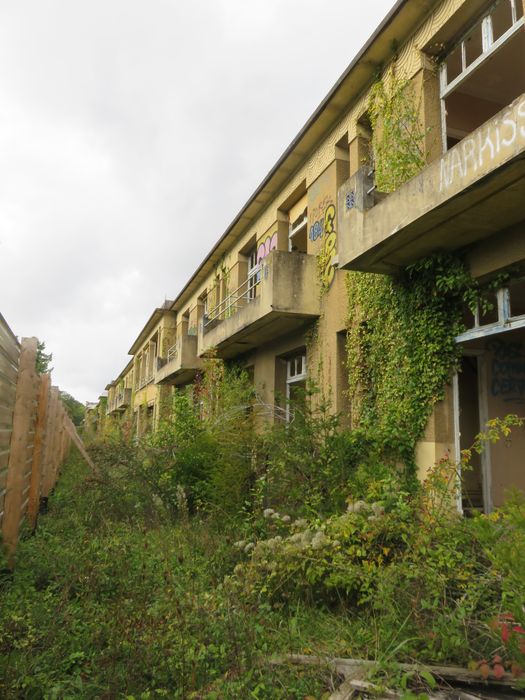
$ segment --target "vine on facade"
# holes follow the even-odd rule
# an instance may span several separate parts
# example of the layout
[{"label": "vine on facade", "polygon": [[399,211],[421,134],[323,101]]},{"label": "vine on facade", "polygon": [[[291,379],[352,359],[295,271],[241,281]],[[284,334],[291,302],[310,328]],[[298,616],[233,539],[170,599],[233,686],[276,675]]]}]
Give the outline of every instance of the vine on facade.
[{"label": "vine on facade", "polygon": [[377,81],[371,88],[368,105],[368,114],[372,128],[372,150],[374,155],[375,175],[377,190],[384,192],[392,192],[420,171],[425,164],[424,137],[426,132],[420,120],[419,100],[415,93],[415,88],[411,81],[398,78],[393,67],[386,77]]},{"label": "vine on facade", "polygon": [[347,355],[350,386],[353,392],[352,401],[354,426],[365,430],[387,446],[393,457],[411,466],[417,441],[422,437],[434,404],[444,397],[445,387],[460,357],[460,349],[454,338],[463,330],[462,308],[465,303],[473,304],[479,295],[476,282],[471,278],[462,260],[447,254],[437,254],[408,267],[397,278],[369,273],[349,273],[347,277],[348,313]]}]

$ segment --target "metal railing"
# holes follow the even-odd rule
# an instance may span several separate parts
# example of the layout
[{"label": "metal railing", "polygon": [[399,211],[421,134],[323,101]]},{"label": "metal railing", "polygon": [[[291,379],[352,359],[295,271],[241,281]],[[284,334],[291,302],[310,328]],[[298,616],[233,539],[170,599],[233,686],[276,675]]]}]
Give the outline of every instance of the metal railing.
[{"label": "metal railing", "polygon": [[204,317],[203,323],[204,327],[217,320],[223,320],[233,315],[239,309],[256,299],[256,289],[261,281],[261,276],[260,265],[252,271],[248,277],[238,288],[233,291],[223,300],[209,311]]},{"label": "metal railing", "polygon": [[169,348],[167,354],[167,362],[171,362],[172,360],[176,360],[176,359],[178,355],[178,348],[177,344],[175,344]]},{"label": "metal railing", "polygon": [[118,393],[115,399],[115,408],[119,407],[123,404],[130,401],[131,395],[131,388],[125,387]]},{"label": "metal railing", "polygon": [[153,381],[153,373],[150,373],[143,378],[138,380],[137,385],[137,390],[139,390],[145,386]]}]

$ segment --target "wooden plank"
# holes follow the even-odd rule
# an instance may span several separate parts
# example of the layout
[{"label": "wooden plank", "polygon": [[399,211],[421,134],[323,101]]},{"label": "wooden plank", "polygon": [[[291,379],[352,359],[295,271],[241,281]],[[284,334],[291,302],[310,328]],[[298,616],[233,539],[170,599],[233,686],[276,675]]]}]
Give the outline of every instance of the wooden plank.
[{"label": "wooden plank", "polygon": [[26,457],[26,448],[27,434],[30,428],[33,414],[34,392],[36,365],[37,338],[23,338],[21,346],[18,381],[17,386],[7,479],[2,526],[3,539],[6,550],[9,566],[13,567],[21,520],[20,513],[24,483],[24,464]]},{"label": "wooden plank", "polygon": [[58,388],[53,386],[50,390],[50,401],[48,411],[48,417],[46,423],[45,442],[41,484],[41,496],[47,498],[51,490],[51,473],[53,461],[53,448],[55,436],[58,402]]},{"label": "wooden plank", "polygon": [[[292,663],[302,665],[313,665],[330,667],[348,678],[356,678],[356,672],[375,667],[376,663],[372,661],[359,659],[322,657],[294,654],[288,654],[269,660],[273,664]],[[412,672],[428,671],[438,680],[470,684],[477,683],[483,684],[487,682],[482,676],[480,671],[467,669],[460,667],[400,663],[396,665],[403,671]],[[497,687],[515,687],[519,680],[510,673],[506,672],[503,676],[497,679],[491,676],[487,681]]]},{"label": "wooden plank", "polygon": [[13,405],[16,397],[16,383],[12,382],[8,380],[4,377],[0,375],[0,393],[1,401],[2,405],[7,406]]},{"label": "wooden plank", "polygon": [[9,381],[15,384],[17,380],[18,370],[18,366],[5,356],[0,347],[0,375],[4,377],[8,381]]},{"label": "wooden plank", "polygon": [[0,356],[2,357],[16,368],[18,368],[19,354],[18,349],[13,352],[13,348],[5,348],[0,342]]},{"label": "wooden plank", "polygon": [[0,406],[0,427],[8,427],[12,426],[13,412],[13,407]]},{"label": "wooden plank", "polygon": [[41,376],[38,397],[38,405],[35,429],[35,436],[28,502],[28,520],[30,527],[34,530],[36,526],[38,516],[42,476],[45,438],[45,432],[50,401],[50,390],[51,378],[49,372]]},{"label": "wooden plank", "polygon": [[0,345],[6,353],[15,364],[18,364],[20,352],[20,346],[15,336],[9,327],[2,315],[0,313]]},{"label": "wooden plank", "polygon": [[67,429],[73,443],[77,448],[85,461],[91,469],[95,475],[99,476],[100,474],[98,469],[87,452],[85,447],[78,433],[74,424],[69,420],[67,427]]},{"label": "wooden plank", "polygon": [[3,450],[9,448],[11,440],[12,428],[4,428],[0,430],[0,450]]}]

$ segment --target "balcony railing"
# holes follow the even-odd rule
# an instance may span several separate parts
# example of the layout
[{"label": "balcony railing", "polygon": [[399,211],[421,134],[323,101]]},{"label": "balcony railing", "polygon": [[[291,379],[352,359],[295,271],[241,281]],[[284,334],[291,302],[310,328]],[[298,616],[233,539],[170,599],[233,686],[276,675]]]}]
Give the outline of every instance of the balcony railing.
[{"label": "balcony railing", "polygon": [[223,320],[230,317],[241,308],[255,300],[257,294],[256,290],[260,282],[260,266],[251,271],[247,279],[218,304],[214,307],[204,316],[203,325],[204,330],[215,321]]},{"label": "balcony railing", "polygon": [[137,390],[141,389],[152,382],[154,378],[153,372],[149,373],[144,377],[138,380],[137,385]]},{"label": "balcony railing", "polygon": [[473,131],[416,175],[382,200],[377,200],[370,168],[362,168],[338,190],[338,250],[339,266],[344,269],[388,273],[401,268],[437,250],[454,250],[467,247],[523,222],[523,193],[525,185],[525,93]]},{"label": "balcony railing", "polygon": [[192,380],[196,372],[202,368],[202,361],[197,354],[197,335],[188,335],[187,326],[179,329],[176,343],[171,346],[168,350],[165,358],[158,358],[154,379],[156,384],[180,385]]},{"label": "balcony railing", "polygon": [[130,387],[125,387],[118,392],[112,399],[108,401],[106,413],[109,414],[124,410],[129,406],[131,402],[131,398],[132,390]]},{"label": "balcony railing", "polygon": [[221,357],[231,357],[298,329],[320,315],[320,295],[316,256],[293,252],[273,250],[263,261],[254,274],[216,306],[204,317],[199,335],[197,354],[201,357],[214,348]]}]

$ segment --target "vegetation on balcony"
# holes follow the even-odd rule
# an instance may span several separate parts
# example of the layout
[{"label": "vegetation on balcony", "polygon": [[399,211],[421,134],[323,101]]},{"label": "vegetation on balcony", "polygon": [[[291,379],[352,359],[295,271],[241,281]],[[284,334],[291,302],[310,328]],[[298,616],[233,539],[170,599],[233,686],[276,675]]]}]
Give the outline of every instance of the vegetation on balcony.
[{"label": "vegetation on balcony", "polygon": [[411,81],[401,79],[395,74],[395,64],[383,79],[377,80],[370,90],[368,104],[368,114],[372,128],[372,140],[371,145],[377,190],[384,192],[392,192],[420,171],[425,164],[426,158],[424,146],[425,129],[421,122],[420,107],[421,96],[416,95],[416,89]]}]

